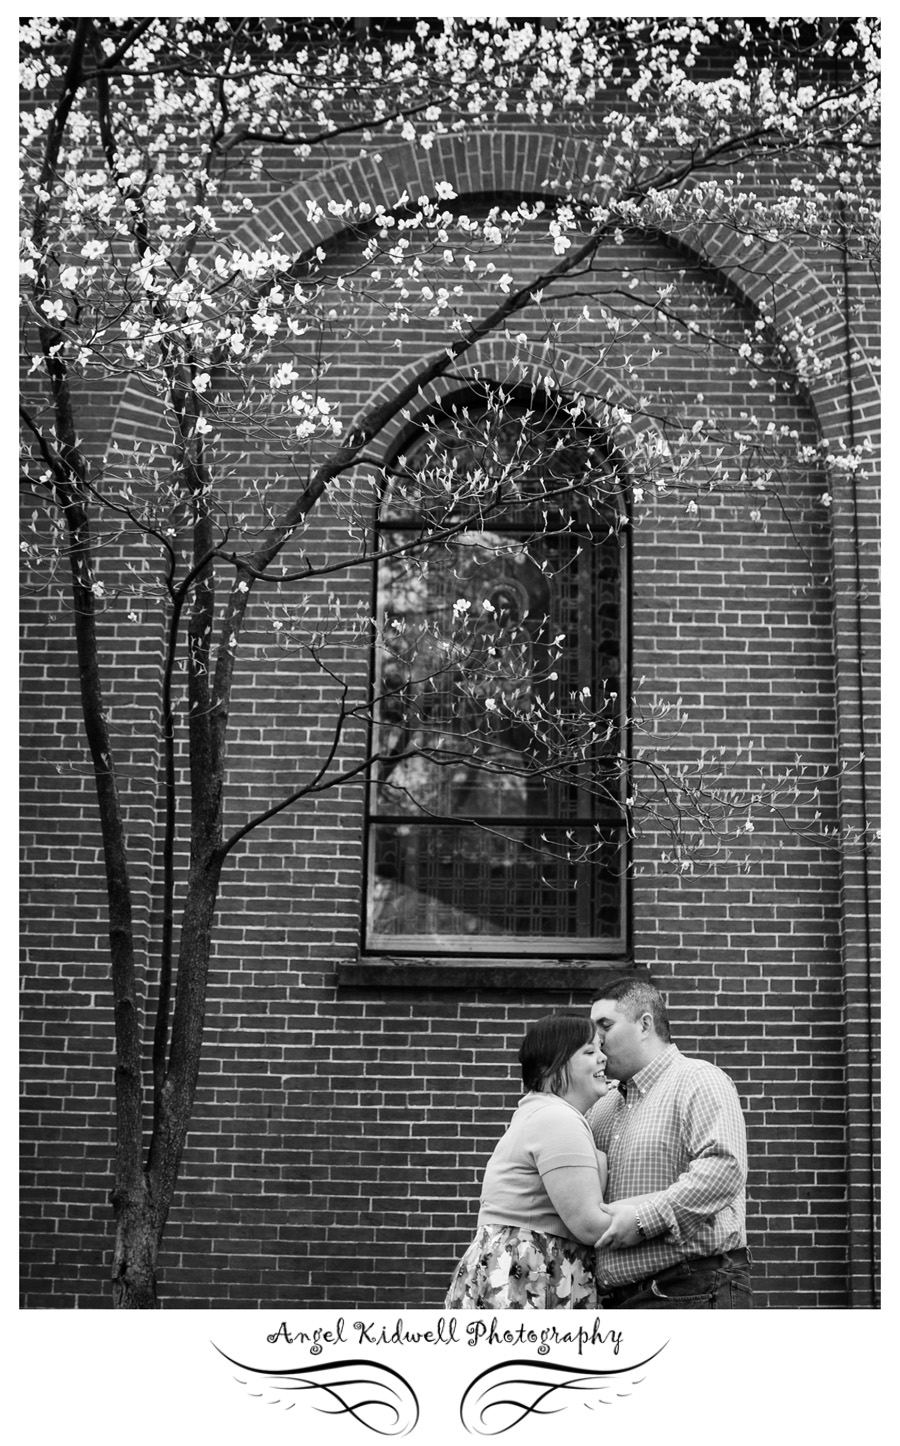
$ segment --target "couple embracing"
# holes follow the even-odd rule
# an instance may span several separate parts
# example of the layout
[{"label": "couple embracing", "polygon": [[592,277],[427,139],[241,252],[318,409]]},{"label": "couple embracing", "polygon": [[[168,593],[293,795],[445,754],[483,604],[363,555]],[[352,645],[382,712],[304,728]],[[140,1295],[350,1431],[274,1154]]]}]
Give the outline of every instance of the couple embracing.
[{"label": "couple embracing", "polygon": [[542,1018],[529,1028],[519,1052],[525,1094],[486,1168],[476,1237],[457,1267],[446,1301],[446,1309],[731,1309],[751,1307],[745,1224],[746,1134],[737,1092],[728,1077],[712,1063],[684,1056],[671,1041],[664,1000],[649,982],[623,980],[612,983],[590,1012],[567,1010]]}]

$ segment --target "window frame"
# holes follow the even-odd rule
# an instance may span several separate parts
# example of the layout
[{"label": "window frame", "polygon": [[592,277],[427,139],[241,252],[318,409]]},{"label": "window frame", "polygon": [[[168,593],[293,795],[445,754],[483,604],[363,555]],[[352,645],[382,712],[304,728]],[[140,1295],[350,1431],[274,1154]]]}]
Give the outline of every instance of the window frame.
[{"label": "window frame", "polygon": [[[426,983],[449,982],[498,984],[513,969],[520,984],[527,976],[546,984],[551,973],[559,989],[582,986],[586,972],[599,961],[627,968],[632,952],[631,883],[631,830],[623,802],[630,789],[626,772],[621,784],[622,814],[617,820],[585,819],[585,825],[599,823],[607,829],[621,863],[619,890],[620,932],[604,937],[596,935],[580,940],[554,934],[522,941],[505,934],[494,944],[487,935],[379,935],[373,931],[370,920],[374,834],[380,818],[391,822],[391,816],[379,815],[372,805],[373,784],[368,782],[364,796],[362,861],[363,869],[361,934],[358,965],[342,967],[346,982],[371,982],[388,963],[394,982]],[[626,757],[630,756],[630,725],[627,706],[631,675],[631,534],[627,486],[622,487],[617,501],[626,519],[619,536],[617,635],[619,663],[619,735]],[[424,434],[425,422],[454,406],[486,407],[484,392],[472,387],[451,392],[412,421],[392,448],[384,470],[387,476],[415,439]],[[535,394],[529,389],[504,389],[512,413],[520,405],[534,406]],[[373,517],[372,535],[375,542],[385,531],[402,530],[402,524],[381,517]],[[370,698],[377,687],[378,650],[374,631],[370,651]],[[378,562],[374,563],[372,581],[372,617],[378,617]],[[373,713],[367,726],[370,753],[378,725]],[[564,398],[543,395],[540,399],[548,412]],[[550,821],[524,817],[518,827],[543,826]],[[504,828],[516,829],[516,817],[501,815]],[[622,467],[618,458],[610,451],[610,464],[618,471]],[[515,528],[508,524],[496,530],[511,533]],[[556,819],[557,828],[572,820]],[[418,826],[436,826],[425,821]]]}]

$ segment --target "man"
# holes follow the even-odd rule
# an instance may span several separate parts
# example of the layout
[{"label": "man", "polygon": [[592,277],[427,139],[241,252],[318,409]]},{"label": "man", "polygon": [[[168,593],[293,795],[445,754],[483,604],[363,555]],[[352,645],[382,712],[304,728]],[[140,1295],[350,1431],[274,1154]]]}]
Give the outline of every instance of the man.
[{"label": "man", "polygon": [[614,982],[591,1009],[607,1059],[607,1074],[620,1082],[588,1115],[598,1148],[608,1155],[609,1177],[606,1199],[614,1220],[597,1243],[598,1274],[605,1308],[735,1309],[751,1307],[745,1224],[746,1132],[736,1089],[725,1074],[709,1062],[683,1056],[671,1041],[665,1003],[652,984],[627,979]]}]

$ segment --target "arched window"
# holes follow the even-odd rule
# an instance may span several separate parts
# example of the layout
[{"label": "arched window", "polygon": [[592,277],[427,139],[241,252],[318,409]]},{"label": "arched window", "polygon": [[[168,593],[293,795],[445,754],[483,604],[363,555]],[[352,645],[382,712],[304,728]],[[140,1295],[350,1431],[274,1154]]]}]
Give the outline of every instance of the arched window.
[{"label": "arched window", "polygon": [[377,525],[379,553],[373,681],[373,766],[367,813],[367,901],[364,946],[369,953],[529,956],[621,955],[626,943],[626,854],[624,753],[626,536],[620,486],[604,439],[574,406],[487,390],[459,397],[420,419],[392,467]]}]

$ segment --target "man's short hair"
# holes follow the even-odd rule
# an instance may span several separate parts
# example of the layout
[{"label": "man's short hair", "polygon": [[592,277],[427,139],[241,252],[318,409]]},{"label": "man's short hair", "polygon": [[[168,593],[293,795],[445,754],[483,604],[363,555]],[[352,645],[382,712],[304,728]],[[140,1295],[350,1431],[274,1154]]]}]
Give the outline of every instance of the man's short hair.
[{"label": "man's short hair", "polygon": [[665,1044],[671,1041],[670,1026],[665,1002],[659,991],[649,982],[627,978],[622,978],[609,984],[598,998],[615,1002],[630,1019],[635,1020],[645,1013],[651,1013],[656,1034]]}]

